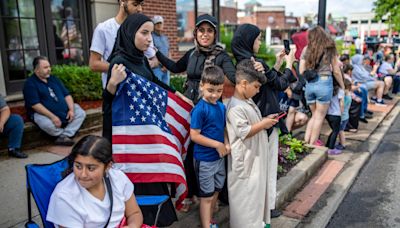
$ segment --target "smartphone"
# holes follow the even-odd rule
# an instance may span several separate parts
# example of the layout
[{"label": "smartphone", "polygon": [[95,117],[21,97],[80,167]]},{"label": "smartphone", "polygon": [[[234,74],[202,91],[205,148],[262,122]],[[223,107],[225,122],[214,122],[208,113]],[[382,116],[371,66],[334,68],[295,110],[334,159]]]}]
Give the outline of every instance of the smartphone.
[{"label": "smartphone", "polygon": [[288,55],[290,52],[290,45],[289,40],[285,39],[283,41],[286,55]]},{"label": "smartphone", "polygon": [[282,118],[288,114],[285,112],[283,112],[281,113],[276,117],[275,118],[276,120],[280,120],[278,119]]}]

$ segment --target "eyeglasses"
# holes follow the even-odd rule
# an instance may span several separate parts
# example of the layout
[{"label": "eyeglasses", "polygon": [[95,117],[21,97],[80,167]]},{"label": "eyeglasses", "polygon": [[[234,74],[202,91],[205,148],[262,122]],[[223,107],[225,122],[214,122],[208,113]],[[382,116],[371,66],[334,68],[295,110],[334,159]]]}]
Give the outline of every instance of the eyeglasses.
[{"label": "eyeglasses", "polygon": [[58,98],[52,88],[48,87],[49,93],[52,98],[57,102],[58,102]]}]

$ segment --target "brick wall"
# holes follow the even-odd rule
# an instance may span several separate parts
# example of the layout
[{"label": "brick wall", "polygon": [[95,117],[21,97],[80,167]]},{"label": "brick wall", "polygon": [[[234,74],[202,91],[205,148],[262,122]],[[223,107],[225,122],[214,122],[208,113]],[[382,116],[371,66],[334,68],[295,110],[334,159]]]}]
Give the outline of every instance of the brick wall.
[{"label": "brick wall", "polygon": [[221,6],[220,9],[220,23],[223,24],[237,24],[238,20],[237,15],[237,10],[236,8],[228,7]]},{"label": "brick wall", "polygon": [[273,29],[283,29],[285,26],[285,15],[283,11],[278,11],[276,12],[255,12],[256,22],[257,26],[261,29],[265,29],[268,25],[269,26]]},{"label": "brick wall", "polygon": [[170,44],[170,52],[173,59],[177,59],[182,55],[178,52],[177,39],[177,29],[176,6],[176,0],[145,0],[144,9],[143,13],[151,18],[155,15],[161,15],[164,19],[164,34],[168,36]]}]

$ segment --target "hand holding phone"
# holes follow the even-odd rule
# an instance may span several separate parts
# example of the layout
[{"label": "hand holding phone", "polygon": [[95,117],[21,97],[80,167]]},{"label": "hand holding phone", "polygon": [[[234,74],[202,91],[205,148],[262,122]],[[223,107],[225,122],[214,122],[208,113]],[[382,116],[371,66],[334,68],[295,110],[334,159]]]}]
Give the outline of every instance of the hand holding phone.
[{"label": "hand holding phone", "polygon": [[275,118],[276,120],[280,120],[278,119],[282,118],[288,114],[286,112],[282,112],[276,117]]},{"label": "hand holding phone", "polygon": [[283,42],[285,50],[286,55],[288,55],[290,52],[290,45],[289,40],[285,39],[284,38]]}]

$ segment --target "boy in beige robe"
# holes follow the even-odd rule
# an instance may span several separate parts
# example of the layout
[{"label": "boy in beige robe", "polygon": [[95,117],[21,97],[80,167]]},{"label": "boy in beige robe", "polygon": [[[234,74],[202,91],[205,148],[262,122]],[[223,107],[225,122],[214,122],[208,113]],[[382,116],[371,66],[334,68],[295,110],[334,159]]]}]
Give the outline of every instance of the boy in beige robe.
[{"label": "boy in beige robe", "polygon": [[261,85],[266,82],[265,76],[254,69],[253,61],[249,60],[244,60],[237,65],[235,93],[227,104],[227,131],[229,140],[231,147],[231,155],[228,156],[228,185],[230,217],[230,227],[235,228],[257,228],[270,226],[270,209],[268,203],[268,155],[269,151],[268,142],[268,136],[265,130],[279,122],[274,118],[278,115],[274,114],[262,118],[260,111],[251,98],[258,93]]}]

